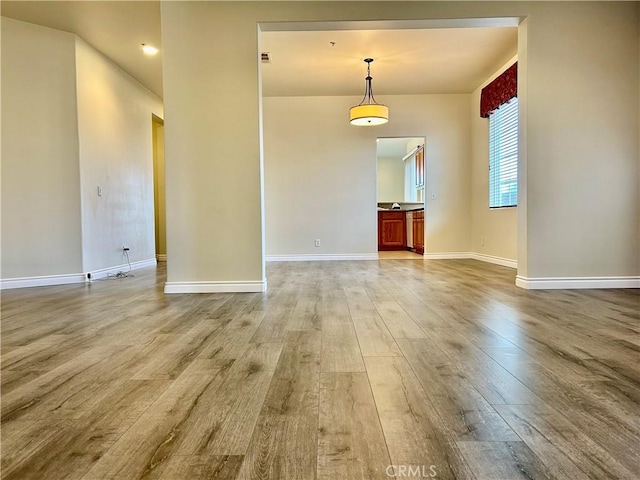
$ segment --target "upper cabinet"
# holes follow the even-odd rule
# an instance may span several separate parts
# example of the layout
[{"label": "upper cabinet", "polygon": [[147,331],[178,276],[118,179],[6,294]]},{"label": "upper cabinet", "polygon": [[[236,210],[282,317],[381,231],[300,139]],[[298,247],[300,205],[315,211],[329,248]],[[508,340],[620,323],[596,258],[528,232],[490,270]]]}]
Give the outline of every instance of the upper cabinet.
[{"label": "upper cabinet", "polygon": [[423,188],[425,181],[425,168],[424,149],[424,145],[416,151],[415,156],[415,184],[417,188]]}]

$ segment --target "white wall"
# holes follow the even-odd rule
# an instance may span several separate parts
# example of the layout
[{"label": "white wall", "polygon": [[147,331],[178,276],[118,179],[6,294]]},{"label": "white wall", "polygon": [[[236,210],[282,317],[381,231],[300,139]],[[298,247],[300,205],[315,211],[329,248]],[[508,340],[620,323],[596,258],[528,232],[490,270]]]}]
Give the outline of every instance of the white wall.
[{"label": "white wall", "polygon": [[[162,116],[162,102],[83,41],[74,35],[2,17],[2,280],[12,280],[6,285],[37,285],[40,280],[29,278],[28,283],[12,282],[16,279],[28,277],[49,277],[45,282],[56,283],[84,280],[82,273],[124,264],[121,246],[128,245],[132,262],[154,258],[152,113]],[[97,186],[102,187],[102,197],[97,195]]]},{"label": "white wall", "polygon": [[[125,263],[121,248],[126,245],[132,262],[153,259],[155,255],[153,177],[152,113],[162,117],[162,101],[113,64],[85,42],[78,38],[76,42],[78,125],[82,194],[82,216],[84,271],[92,271]],[[102,197],[97,194],[98,185],[102,190]]]},{"label": "white wall", "polygon": [[[525,142],[520,156],[524,169],[521,173],[518,245],[527,247],[518,258],[520,275],[527,277],[623,276],[640,274],[639,248],[638,121],[638,2],[445,2],[396,3],[388,2],[162,2],[163,60],[166,125],[168,274],[170,281],[230,281],[247,278],[259,281],[263,278],[261,223],[258,43],[257,22],[297,21],[471,18],[476,17],[527,17],[525,32],[521,27],[518,57],[525,75],[519,88],[527,96],[520,104]],[[432,213],[427,199],[427,222],[436,222],[438,242],[432,239],[433,250],[448,249],[454,244],[438,222],[450,216]],[[446,189],[435,193],[447,210],[460,211],[470,226],[470,200],[448,198]],[[443,172],[444,165],[429,165],[433,146],[427,137],[427,177]],[[402,122],[393,118],[388,125],[402,127],[400,135],[424,133],[406,131]],[[469,121],[467,97],[464,117]],[[470,238],[459,246],[470,248]],[[459,178],[454,164],[452,178]],[[457,148],[469,150],[469,143]]]},{"label": "white wall", "polygon": [[55,275],[80,272],[82,267],[76,90],[74,35],[2,17],[2,136],[1,140],[2,156],[2,278],[14,278]]},{"label": "white wall", "polygon": [[405,163],[401,157],[377,157],[377,202],[403,202],[405,199],[404,186],[405,188]]},{"label": "white wall", "polygon": [[[410,95],[405,96],[385,96],[378,99],[390,107],[390,123],[380,126],[363,128],[350,125],[345,116],[356,97],[268,97],[263,99],[264,117],[266,245],[267,255],[317,254],[368,254],[377,252],[376,169],[376,137],[425,136],[427,145],[426,165],[427,193],[436,193],[436,199],[426,202],[426,249],[428,253],[469,252],[470,228],[470,196],[468,95]],[[304,122],[298,120],[308,111],[314,111],[313,117]],[[321,248],[314,247],[314,239],[321,239]]]},{"label": "white wall", "polygon": [[472,213],[471,248],[473,252],[511,260],[517,260],[517,231],[518,211],[517,207],[496,209],[489,209],[489,122],[487,118],[480,117],[480,103],[481,91],[484,87],[515,62],[518,58],[513,58],[497,71],[470,95],[471,139],[471,165]]},{"label": "white wall", "polygon": [[261,282],[265,279],[263,268],[258,84],[257,27],[253,15],[236,15],[233,11],[253,12],[254,4],[239,5],[213,2],[197,2],[181,5],[177,2],[161,2],[163,46],[163,82],[165,117],[165,148],[167,219],[167,260],[168,282],[176,284],[187,282]]},{"label": "white wall", "polygon": [[529,18],[528,29],[527,184],[528,277],[587,277],[640,275],[640,221],[638,125],[637,103],[639,94],[640,78],[635,61],[638,57],[638,18],[640,7],[638,3],[581,3],[578,8],[570,2],[535,5],[535,14]]}]

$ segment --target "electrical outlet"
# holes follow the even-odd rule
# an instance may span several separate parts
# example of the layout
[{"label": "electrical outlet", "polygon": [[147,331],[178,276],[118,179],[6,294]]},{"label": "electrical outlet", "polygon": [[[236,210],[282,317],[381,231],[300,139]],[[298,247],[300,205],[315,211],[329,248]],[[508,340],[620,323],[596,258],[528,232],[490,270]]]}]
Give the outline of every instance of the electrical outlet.
[{"label": "electrical outlet", "polygon": [[315,242],[315,247],[320,247],[321,245],[320,239],[316,239]]},{"label": "electrical outlet", "polygon": [[485,244],[485,238],[483,234],[481,237],[481,246],[484,246]]}]

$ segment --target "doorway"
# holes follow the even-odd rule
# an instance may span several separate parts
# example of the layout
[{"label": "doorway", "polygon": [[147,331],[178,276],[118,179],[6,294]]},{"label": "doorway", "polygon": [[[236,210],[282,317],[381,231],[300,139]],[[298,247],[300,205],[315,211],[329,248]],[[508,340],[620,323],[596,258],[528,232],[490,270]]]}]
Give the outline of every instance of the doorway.
[{"label": "doorway", "polygon": [[425,250],[425,200],[426,176],[425,137],[379,137],[376,141],[378,240],[378,253],[381,258],[401,258],[416,259],[421,258]]},{"label": "doorway", "polygon": [[154,195],[155,252],[157,262],[166,262],[167,257],[166,252],[166,228],[165,197],[165,170],[164,147],[164,121],[156,115],[152,115],[152,129],[153,163]]}]

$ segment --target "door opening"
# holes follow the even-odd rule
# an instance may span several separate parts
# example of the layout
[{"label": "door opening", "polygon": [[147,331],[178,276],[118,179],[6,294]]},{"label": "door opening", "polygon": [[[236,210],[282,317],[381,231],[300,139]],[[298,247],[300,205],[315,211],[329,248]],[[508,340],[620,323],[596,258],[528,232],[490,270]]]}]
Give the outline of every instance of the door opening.
[{"label": "door opening", "polygon": [[378,247],[379,255],[385,258],[403,258],[416,259],[421,258],[425,250],[425,206],[426,170],[425,137],[377,138],[377,187]]},{"label": "door opening", "polygon": [[154,187],[155,246],[156,256],[158,262],[165,262],[167,257],[166,246],[165,182],[164,139],[164,120],[152,114],[153,169]]}]

